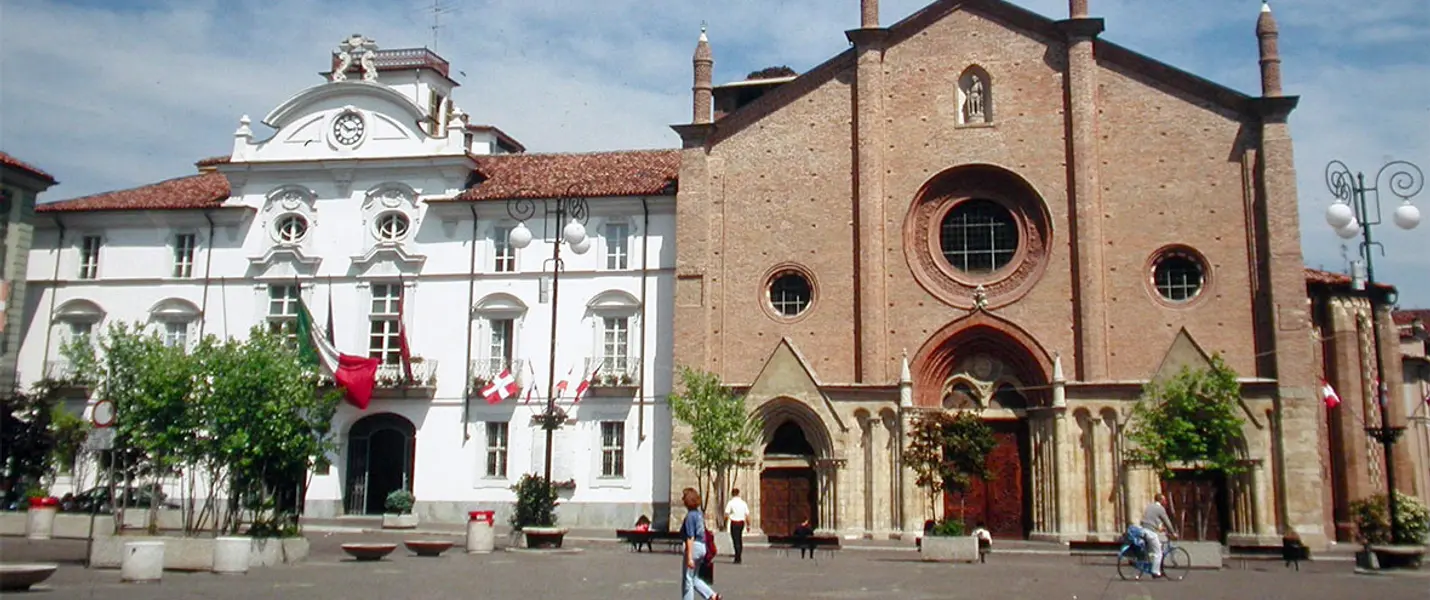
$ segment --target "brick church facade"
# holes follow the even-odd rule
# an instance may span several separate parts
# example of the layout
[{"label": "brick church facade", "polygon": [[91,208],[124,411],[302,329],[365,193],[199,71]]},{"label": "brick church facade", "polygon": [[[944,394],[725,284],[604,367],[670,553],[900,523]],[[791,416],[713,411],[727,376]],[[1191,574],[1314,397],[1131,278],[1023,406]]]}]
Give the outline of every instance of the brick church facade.
[{"label": "brick church facade", "polygon": [[[1207,491],[1216,497],[1211,529],[1199,535],[1231,542],[1273,541],[1292,528],[1315,548],[1328,540],[1320,441],[1324,421],[1300,243],[1289,115],[1298,100],[1281,92],[1276,23],[1266,7],[1255,25],[1262,85],[1259,96],[1238,92],[1107,42],[1086,0],[1071,0],[1069,18],[1055,21],[999,0],[937,1],[892,26],[881,26],[877,0],[863,0],[860,26],[847,32],[851,48],[800,75],[713,85],[713,49],[703,33],[694,56],[693,122],[675,126],[683,143],[678,193],[674,363],[711,370],[739,391],[766,426],[755,460],[732,480],[752,505],[755,530],[782,534],[803,519],[840,535],[886,536],[917,532],[931,515],[899,455],[910,418],[922,411],[978,411],[998,433],[993,478],[960,500],[959,509],[1002,536],[1042,539],[1114,539],[1162,485],[1175,497]],[[1245,473],[1221,481],[1164,481],[1120,461],[1127,417],[1149,378],[1206,360],[1219,352],[1244,380]],[[696,480],[686,466],[672,463],[672,494]],[[690,434],[676,426],[676,446]]]}]

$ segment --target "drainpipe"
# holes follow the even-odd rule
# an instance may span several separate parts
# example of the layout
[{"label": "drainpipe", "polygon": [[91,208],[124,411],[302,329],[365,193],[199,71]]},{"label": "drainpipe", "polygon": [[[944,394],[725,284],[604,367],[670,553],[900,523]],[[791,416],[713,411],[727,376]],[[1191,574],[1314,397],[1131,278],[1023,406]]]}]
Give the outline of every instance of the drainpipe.
[{"label": "drainpipe", "polygon": [[54,266],[51,284],[51,295],[46,323],[47,322],[44,351],[41,367],[41,379],[47,379],[50,375],[46,367],[49,360],[54,324],[54,313],[59,285],[58,274],[62,257],[61,254],[64,243],[66,229],[59,216],[55,216],[54,221],[58,229],[58,238],[54,253]]},{"label": "drainpipe", "polygon": [[470,409],[472,373],[471,366],[471,345],[473,334],[473,327],[472,308],[474,304],[477,232],[478,225],[475,204],[468,204],[472,219],[472,234],[470,240],[469,282],[468,299],[466,305],[467,322],[466,333],[465,368],[463,414],[463,445],[470,439]]},{"label": "drainpipe", "polygon": [[641,196],[641,200],[643,212],[642,244],[641,287],[640,293],[641,327],[640,352],[640,374],[638,388],[638,442],[645,442],[645,399],[647,376],[647,358],[646,350],[648,335],[647,282],[649,274],[648,261],[648,247],[650,214],[647,196]]},{"label": "drainpipe", "polygon": [[204,210],[203,214],[209,225],[208,232],[206,255],[206,262],[204,276],[198,337],[199,341],[203,339],[206,328],[207,316],[207,306],[211,276],[210,278],[214,243],[215,225],[209,210]]}]

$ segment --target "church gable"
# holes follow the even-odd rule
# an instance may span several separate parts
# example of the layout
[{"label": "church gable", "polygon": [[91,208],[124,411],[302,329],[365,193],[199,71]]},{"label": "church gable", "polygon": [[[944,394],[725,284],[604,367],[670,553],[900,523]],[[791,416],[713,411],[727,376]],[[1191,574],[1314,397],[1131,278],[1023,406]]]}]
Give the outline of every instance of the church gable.
[{"label": "church gable", "polygon": [[787,338],[781,340],[750,387],[746,395],[747,402],[755,406],[775,398],[787,398],[799,401],[819,415],[827,423],[835,423],[841,430],[846,428],[834,410],[831,402],[821,389],[816,374]]},{"label": "church gable", "polygon": [[1210,368],[1212,364],[1210,358],[1206,353],[1192,338],[1184,327],[1178,333],[1163,358],[1153,377],[1153,380],[1164,380],[1175,376],[1185,368],[1193,370],[1198,370]]}]

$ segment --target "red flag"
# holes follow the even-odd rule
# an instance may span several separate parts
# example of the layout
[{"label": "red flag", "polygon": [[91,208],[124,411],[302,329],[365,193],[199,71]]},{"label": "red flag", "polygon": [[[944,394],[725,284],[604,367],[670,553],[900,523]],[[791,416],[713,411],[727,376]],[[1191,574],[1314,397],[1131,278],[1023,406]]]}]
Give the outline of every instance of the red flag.
[{"label": "red flag", "polygon": [[360,410],[365,410],[369,405],[375,383],[375,375],[380,363],[379,359],[342,354],[338,358],[338,366],[334,371],[334,379],[337,384],[344,388],[346,400]]},{"label": "red flag", "polygon": [[530,361],[526,361],[526,366],[531,378],[524,404],[528,404],[531,402],[534,392],[537,387],[536,378],[534,371],[534,367],[532,367]]},{"label": "red flag", "polygon": [[574,372],[574,365],[571,370],[568,370],[567,376],[555,385],[554,396],[558,400],[566,390],[571,377],[571,373]]},{"label": "red flag", "polygon": [[604,364],[605,361],[603,359],[592,372],[590,376],[583,379],[578,385],[575,391],[573,403],[578,402],[581,400],[585,392],[589,389],[591,381],[595,380],[599,373],[600,369]]},{"label": "red flag", "polygon": [[411,362],[411,354],[405,327],[405,285],[399,278],[398,319],[398,326],[399,348],[401,361],[407,383],[411,384],[414,380]]},{"label": "red flag", "polygon": [[481,393],[486,400],[488,404],[497,404],[509,397],[515,397],[519,392],[519,387],[514,376],[511,373],[509,369],[504,369],[495,379],[481,390]]},{"label": "red flag", "polygon": [[1323,400],[1327,408],[1336,408],[1341,402],[1341,400],[1330,384],[1323,379],[1322,382],[1322,388]]}]

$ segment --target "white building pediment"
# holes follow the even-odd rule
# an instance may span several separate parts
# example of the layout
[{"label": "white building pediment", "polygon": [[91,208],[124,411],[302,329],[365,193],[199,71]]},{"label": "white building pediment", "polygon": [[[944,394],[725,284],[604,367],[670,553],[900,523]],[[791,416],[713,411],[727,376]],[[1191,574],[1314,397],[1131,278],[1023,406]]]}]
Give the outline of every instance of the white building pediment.
[{"label": "white building pediment", "polygon": [[271,248],[261,257],[249,257],[249,266],[250,276],[257,280],[290,279],[297,277],[311,277],[315,276],[322,261],[321,257],[306,255],[300,246],[279,245]]},{"label": "white building pediment", "polygon": [[383,84],[357,81],[331,82],[311,87],[293,96],[274,109],[263,119],[263,123],[276,130],[281,130],[310,113],[313,106],[337,98],[351,99],[357,97],[367,97],[386,102],[399,109],[414,122],[420,121],[425,115],[423,109],[415,104],[405,95]]},{"label": "white building pediment", "polygon": [[59,321],[82,323],[96,323],[103,320],[106,313],[101,307],[92,301],[84,299],[73,299],[65,302],[56,309],[53,318]]},{"label": "white building pediment", "polygon": [[497,318],[524,313],[527,309],[527,305],[517,297],[503,292],[495,292],[487,295],[473,307],[474,315],[480,317]]},{"label": "white building pediment", "polygon": [[587,309],[594,313],[624,313],[636,311],[640,308],[640,301],[629,293],[621,290],[608,290],[597,295],[588,302]]},{"label": "white building pediment", "polygon": [[402,246],[393,244],[376,244],[364,255],[351,257],[352,269],[358,277],[374,279],[391,278],[401,276],[414,276],[419,273],[427,257],[423,255],[410,254]]}]

